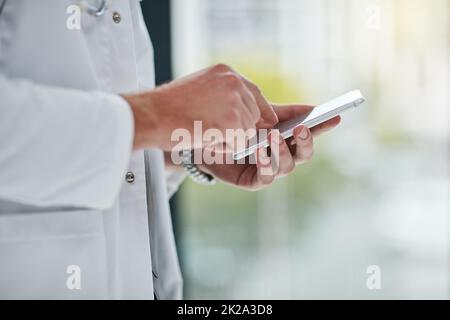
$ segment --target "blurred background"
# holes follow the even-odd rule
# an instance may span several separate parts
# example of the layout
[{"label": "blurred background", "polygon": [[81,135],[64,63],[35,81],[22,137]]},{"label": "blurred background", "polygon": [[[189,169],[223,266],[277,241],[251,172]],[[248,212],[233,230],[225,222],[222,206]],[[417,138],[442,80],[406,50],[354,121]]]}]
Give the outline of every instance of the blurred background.
[{"label": "blurred background", "polygon": [[[311,162],[298,168],[294,174],[257,193],[244,192],[222,184],[207,188],[186,180],[173,202],[176,235],[185,281],[185,297],[189,299],[302,299],[329,298],[384,299],[450,299],[449,241],[450,237],[449,219],[450,211],[449,136],[450,2],[445,0],[173,0],[162,5],[168,19],[162,15],[147,20],[157,53],[156,65],[166,75],[182,76],[218,62],[227,63],[259,85],[272,102],[318,104],[353,89],[360,89],[368,100],[361,108],[344,114],[342,124],[333,132],[317,139],[315,157]],[[368,268],[374,265],[380,267],[381,289],[372,291],[367,286]],[[144,0],[144,12],[161,10],[160,6]]]}]

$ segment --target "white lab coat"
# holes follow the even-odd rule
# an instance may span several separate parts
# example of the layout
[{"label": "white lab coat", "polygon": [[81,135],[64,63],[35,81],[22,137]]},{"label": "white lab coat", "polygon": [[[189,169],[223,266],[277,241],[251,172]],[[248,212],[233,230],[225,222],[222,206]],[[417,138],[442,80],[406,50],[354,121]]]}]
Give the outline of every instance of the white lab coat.
[{"label": "white lab coat", "polygon": [[[133,118],[129,105],[116,93],[126,93],[154,87],[154,72],[152,47],[142,16],[139,0],[115,0],[103,17],[95,17],[84,12],[81,16],[81,30],[67,29],[67,7],[75,2],[68,0],[7,0],[0,18],[0,298],[84,298],[117,299],[124,298],[153,299],[154,295],[162,299],[181,298],[181,281],[168,204],[170,194],[176,186],[178,174],[165,172],[162,152],[158,150],[132,153]],[[126,172],[134,173],[134,183],[126,182]],[[112,20],[113,11],[121,14],[120,24]]]}]

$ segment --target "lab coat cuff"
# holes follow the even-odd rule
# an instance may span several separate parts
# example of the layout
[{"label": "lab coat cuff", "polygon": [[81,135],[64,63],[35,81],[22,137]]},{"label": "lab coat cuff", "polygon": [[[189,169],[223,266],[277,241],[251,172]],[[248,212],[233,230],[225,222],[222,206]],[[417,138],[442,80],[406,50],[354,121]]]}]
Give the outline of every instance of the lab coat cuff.
[{"label": "lab coat cuff", "polygon": [[113,113],[115,118],[115,130],[112,134],[114,138],[111,143],[112,153],[110,165],[110,173],[111,181],[110,190],[112,197],[109,205],[112,205],[119,192],[129,164],[132,152],[134,137],[134,117],[131,109],[128,103],[119,95],[110,95],[106,94],[103,105],[107,108],[107,113]]}]

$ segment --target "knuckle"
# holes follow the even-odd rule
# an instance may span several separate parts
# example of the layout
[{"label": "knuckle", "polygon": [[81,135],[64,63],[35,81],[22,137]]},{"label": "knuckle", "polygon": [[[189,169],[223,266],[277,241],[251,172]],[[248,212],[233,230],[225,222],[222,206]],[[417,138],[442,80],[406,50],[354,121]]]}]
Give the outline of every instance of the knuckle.
[{"label": "knuckle", "polygon": [[225,64],[221,63],[217,64],[212,67],[212,71],[215,72],[220,73],[224,72],[228,72],[232,71],[231,67]]},{"label": "knuckle", "polygon": [[255,84],[251,82],[249,82],[249,86],[250,88],[253,92],[258,94],[261,95],[262,93],[261,89]]},{"label": "knuckle", "polygon": [[238,75],[237,75],[233,73],[226,73],[228,74],[224,75],[224,80],[228,86],[232,89],[237,89],[241,84],[241,80]]}]

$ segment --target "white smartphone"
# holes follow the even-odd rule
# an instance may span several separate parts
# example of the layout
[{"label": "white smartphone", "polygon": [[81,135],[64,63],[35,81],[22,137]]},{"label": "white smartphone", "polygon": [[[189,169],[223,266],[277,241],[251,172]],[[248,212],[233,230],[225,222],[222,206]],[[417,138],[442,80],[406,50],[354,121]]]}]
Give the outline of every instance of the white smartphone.
[{"label": "white smartphone", "polygon": [[[286,139],[293,136],[293,132],[295,128],[301,125],[305,125],[309,128],[313,127],[333,118],[347,110],[353,107],[356,107],[366,101],[359,90],[354,90],[316,107],[308,114],[280,123],[272,129],[278,129],[282,137]],[[268,147],[269,145],[267,139],[259,141],[259,139],[255,139],[256,141],[245,149],[237,152],[233,156],[234,160],[239,160],[253,154],[258,149],[262,147]]]}]

